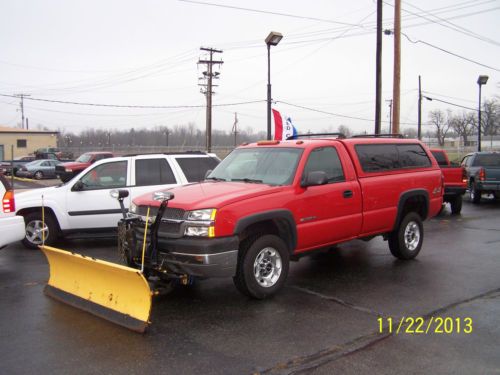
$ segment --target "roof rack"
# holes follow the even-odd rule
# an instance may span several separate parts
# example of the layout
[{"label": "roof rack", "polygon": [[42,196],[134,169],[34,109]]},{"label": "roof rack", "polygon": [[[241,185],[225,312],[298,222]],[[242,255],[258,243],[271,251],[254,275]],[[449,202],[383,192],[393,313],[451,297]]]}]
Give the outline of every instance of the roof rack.
[{"label": "roof rack", "polygon": [[337,136],[337,138],[341,138],[342,139],[347,137],[342,133],[337,133],[339,132],[335,133],[315,133],[301,134],[297,134],[287,137],[286,141],[287,140],[292,140],[300,138],[305,138],[309,137],[309,138],[313,137],[324,136]]},{"label": "roof rack", "polygon": [[392,133],[394,134],[367,134],[355,135],[350,138],[403,138],[405,137],[401,134],[397,133]]},{"label": "roof rack", "polygon": [[205,155],[209,153],[202,151],[180,151],[178,152],[166,152],[148,153],[144,153],[126,154],[121,156],[126,157],[128,157],[144,155],[181,155],[190,154]]}]

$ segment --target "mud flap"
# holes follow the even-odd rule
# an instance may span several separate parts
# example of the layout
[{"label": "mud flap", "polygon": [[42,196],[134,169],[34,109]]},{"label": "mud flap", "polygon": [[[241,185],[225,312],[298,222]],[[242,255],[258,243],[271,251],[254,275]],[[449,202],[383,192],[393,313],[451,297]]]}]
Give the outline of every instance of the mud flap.
[{"label": "mud flap", "polygon": [[146,279],[140,271],[136,269],[47,246],[40,246],[48,261],[50,268],[50,278],[44,291],[46,295],[122,326],[141,333],[145,331],[149,323],[153,294]]}]

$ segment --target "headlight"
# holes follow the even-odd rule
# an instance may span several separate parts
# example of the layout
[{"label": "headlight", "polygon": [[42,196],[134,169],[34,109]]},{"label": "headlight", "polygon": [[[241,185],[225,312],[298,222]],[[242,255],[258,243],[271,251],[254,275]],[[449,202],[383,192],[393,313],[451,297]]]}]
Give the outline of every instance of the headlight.
[{"label": "headlight", "polygon": [[186,225],[184,233],[185,236],[204,237],[215,237],[215,230],[214,223],[216,215],[217,209],[204,209],[202,210],[197,210],[188,212],[186,220]]},{"label": "headlight", "polygon": [[132,213],[136,214],[137,212],[137,205],[132,202],[130,205],[129,210],[130,213]]},{"label": "headlight", "polygon": [[190,221],[211,221],[215,220],[216,210],[217,209],[204,209],[202,210],[197,210],[188,212],[187,220]]}]

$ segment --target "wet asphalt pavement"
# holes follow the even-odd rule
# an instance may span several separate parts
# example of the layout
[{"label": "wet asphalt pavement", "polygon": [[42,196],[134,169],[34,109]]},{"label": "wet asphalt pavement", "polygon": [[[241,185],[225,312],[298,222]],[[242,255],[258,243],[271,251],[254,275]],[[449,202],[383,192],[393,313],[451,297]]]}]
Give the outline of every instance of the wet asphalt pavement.
[{"label": "wet asphalt pavement", "polygon": [[[24,249],[19,243],[0,250],[0,361],[3,374],[129,374],[142,373],[189,374],[296,374],[394,374],[411,373],[488,374],[500,372],[500,201],[485,200],[478,206],[472,205],[466,198],[461,216],[451,216],[449,210],[425,224],[424,247],[416,260],[404,262],[392,257],[385,242],[378,238],[369,242],[355,241],[321,252],[292,264],[286,286],[280,294],[267,301],[250,300],[237,292],[230,279],[207,280],[190,287],[180,287],[171,294],[154,300],[150,329],[142,336],[46,297],[42,291],[48,277],[48,267],[42,252]],[[114,239],[104,240],[76,240],[60,242],[59,247],[118,262]],[[423,328],[435,317],[459,319],[462,332],[438,333],[432,323],[427,334],[407,334],[409,317],[425,319]],[[406,318],[399,333],[388,334],[388,317],[397,323]],[[472,333],[464,333],[465,317],[472,320]],[[385,320],[380,333],[379,316]]]}]

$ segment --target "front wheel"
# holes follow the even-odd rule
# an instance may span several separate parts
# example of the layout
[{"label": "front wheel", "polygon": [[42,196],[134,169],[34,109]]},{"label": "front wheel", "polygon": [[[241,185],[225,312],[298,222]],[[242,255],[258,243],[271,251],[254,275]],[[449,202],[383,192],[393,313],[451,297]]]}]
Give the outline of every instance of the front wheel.
[{"label": "front wheel", "polygon": [[43,242],[47,245],[52,245],[57,238],[58,230],[56,222],[50,214],[45,214],[44,220],[42,222],[42,215],[38,212],[34,212],[25,216],[26,234],[22,242],[25,247],[32,249],[37,249]]},{"label": "front wheel", "polygon": [[403,219],[396,230],[389,235],[389,247],[392,254],[399,259],[407,260],[415,258],[419,253],[423,243],[424,234],[422,221],[420,217],[417,213],[409,212]]},{"label": "front wheel", "polygon": [[284,285],[289,269],[289,252],[287,247],[283,240],[279,237],[274,235],[263,235],[243,242],[240,251],[236,274],[233,278],[234,284],[241,293],[256,299],[263,299],[272,295],[279,291]]}]

